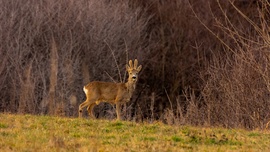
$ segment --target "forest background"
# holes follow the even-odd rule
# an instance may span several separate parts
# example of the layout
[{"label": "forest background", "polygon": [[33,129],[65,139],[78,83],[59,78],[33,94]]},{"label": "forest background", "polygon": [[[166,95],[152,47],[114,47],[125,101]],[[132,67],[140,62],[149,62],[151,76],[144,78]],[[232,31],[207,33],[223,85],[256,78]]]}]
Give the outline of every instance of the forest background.
[{"label": "forest background", "polygon": [[[84,85],[93,80],[105,81],[124,82],[126,78],[125,65],[129,59],[138,59],[143,68],[140,74],[135,94],[130,102],[123,106],[122,112],[125,120],[141,122],[151,122],[159,120],[169,124],[181,125],[181,124],[205,126],[239,127],[249,129],[266,128],[270,121],[270,25],[270,3],[266,0],[230,0],[226,1],[212,0],[166,0],[162,1],[152,0],[57,0],[24,0],[0,0],[0,54],[1,58],[0,71],[0,112],[40,114],[78,117],[78,105],[86,99],[82,89]],[[115,119],[114,107],[107,103],[103,103],[94,108],[97,118]]]}]

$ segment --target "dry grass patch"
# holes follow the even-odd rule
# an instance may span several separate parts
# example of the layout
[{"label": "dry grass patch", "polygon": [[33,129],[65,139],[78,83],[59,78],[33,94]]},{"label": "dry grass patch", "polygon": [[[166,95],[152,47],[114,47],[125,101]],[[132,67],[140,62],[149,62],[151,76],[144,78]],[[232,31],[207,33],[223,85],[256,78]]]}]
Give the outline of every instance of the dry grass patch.
[{"label": "dry grass patch", "polygon": [[249,131],[237,129],[209,128],[201,128],[186,126],[170,126],[158,122],[151,124],[141,124],[132,122],[82,119],[44,116],[20,115],[0,114],[0,146],[2,150],[11,151],[96,151],[179,151],[187,151],[185,150],[195,151],[261,151],[270,150],[270,135],[269,131]]}]

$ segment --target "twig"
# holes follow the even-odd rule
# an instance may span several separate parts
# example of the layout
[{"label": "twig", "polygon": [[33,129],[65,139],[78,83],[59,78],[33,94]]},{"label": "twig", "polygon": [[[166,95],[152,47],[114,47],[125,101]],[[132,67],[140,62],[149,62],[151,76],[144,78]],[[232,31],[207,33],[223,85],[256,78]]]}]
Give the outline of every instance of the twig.
[{"label": "twig", "polygon": [[119,66],[116,60],[116,58],[113,52],[113,51],[109,45],[106,41],[106,40],[103,41],[106,43],[110,50],[113,56],[116,66],[117,66],[118,74],[120,78],[120,82],[123,82],[122,79],[120,71]]},{"label": "twig", "polygon": [[172,111],[173,109],[172,103],[168,94],[166,88],[164,88],[166,95],[170,103],[171,109]]},{"label": "twig", "polygon": [[113,79],[114,78],[110,76],[108,72],[104,71],[113,82],[115,83],[117,82]]}]

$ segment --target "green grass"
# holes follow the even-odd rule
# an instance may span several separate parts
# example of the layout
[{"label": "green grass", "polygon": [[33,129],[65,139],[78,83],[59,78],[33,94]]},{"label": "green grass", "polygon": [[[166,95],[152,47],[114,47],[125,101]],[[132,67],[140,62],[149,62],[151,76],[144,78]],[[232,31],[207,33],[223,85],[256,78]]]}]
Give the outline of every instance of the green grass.
[{"label": "green grass", "polygon": [[249,131],[238,129],[208,128],[204,128],[185,126],[170,126],[158,122],[153,124],[144,124],[132,122],[101,120],[96,120],[43,116],[21,115],[0,114],[0,143],[1,151],[87,151],[137,151],[141,152],[146,151],[217,151],[266,151],[270,150],[270,131]]}]

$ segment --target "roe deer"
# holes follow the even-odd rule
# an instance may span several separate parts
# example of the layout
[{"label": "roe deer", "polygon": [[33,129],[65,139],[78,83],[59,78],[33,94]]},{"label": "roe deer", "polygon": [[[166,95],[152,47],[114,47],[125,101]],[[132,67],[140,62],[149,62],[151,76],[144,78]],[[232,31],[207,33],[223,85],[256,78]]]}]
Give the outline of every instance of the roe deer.
[{"label": "roe deer", "polygon": [[138,61],[136,58],[134,61],[134,67],[131,59],[129,62],[129,66],[127,65],[126,64],[126,69],[129,75],[128,80],[126,83],[117,83],[107,82],[95,81],[91,82],[85,86],[84,87],[83,89],[86,95],[86,101],[83,102],[79,107],[79,117],[81,118],[82,116],[83,108],[87,106],[87,110],[90,116],[90,117],[95,118],[93,111],[94,106],[99,104],[101,102],[107,102],[112,104],[116,104],[116,108],[117,120],[121,120],[120,111],[120,105],[129,101],[135,89],[136,83],[138,78],[138,74],[142,68],[141,64],[138,68]]}]

